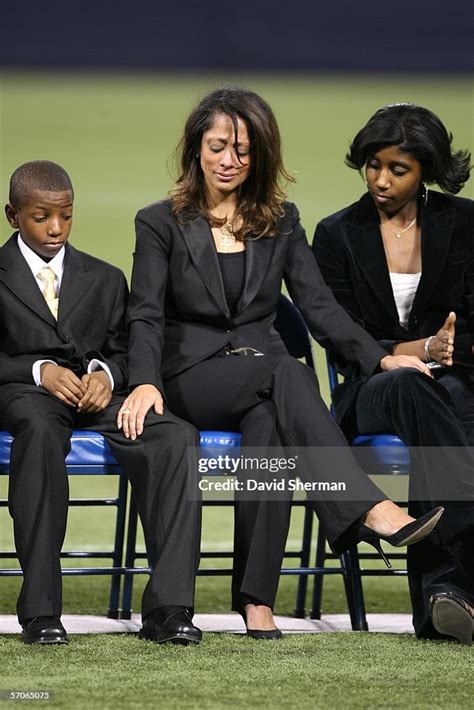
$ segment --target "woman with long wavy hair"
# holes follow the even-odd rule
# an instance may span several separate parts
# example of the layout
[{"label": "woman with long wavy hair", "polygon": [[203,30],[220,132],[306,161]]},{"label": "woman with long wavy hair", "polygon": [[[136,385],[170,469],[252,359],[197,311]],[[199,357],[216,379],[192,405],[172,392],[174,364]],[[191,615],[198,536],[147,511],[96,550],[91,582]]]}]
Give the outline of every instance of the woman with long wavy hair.
[{"label": "woman with long wavy hair", "polygon": [[[294,302],[300,308],[315,339],[340,351],[368,376],[376,370],[410,366],[429,372],[418,357],[389,355],[346,315],[322,280],[299,219],[297,208],[286,200],[281,183],[291,179],[283,165],[278,127],[271,108],[259,95],[244,89],[220,88],[207,95],[189,115],[180,146],[181,174],[169,198],[139,210],[136,219],[136,244],[129,311],[130,336],[129,385],[132,390],[119,415],[119,425],[131,439],[141,435],[145,414],[153,407],[159,414],[165,405],[200,429],[222,429],[242,431],[242,447],[263,447],[270,452],[299,446],[298,475],[308,483],[336,479],[344,482],[348,495],[333,499],[320,495],[311,501],[333,549],[339,553],[363,538],[378,544],[381,537],[398,546],[417,542],[431,531],[442,513],[442,508],[414,521],[384,495],[357,466],[341,432],[321,399],[314,372],[288,354],[274,323],[283,279]],[[269,639],[281,638],[272,615],[289,522],[290,500],[252,499],[244,493],[236,500],[234,568],[232,588],[232,607],[243,615],[250,637]],[[317,446],[336,452],[337,466],[328,465]],[[160,620],[144,620],[150,629],[159,627]]]}]

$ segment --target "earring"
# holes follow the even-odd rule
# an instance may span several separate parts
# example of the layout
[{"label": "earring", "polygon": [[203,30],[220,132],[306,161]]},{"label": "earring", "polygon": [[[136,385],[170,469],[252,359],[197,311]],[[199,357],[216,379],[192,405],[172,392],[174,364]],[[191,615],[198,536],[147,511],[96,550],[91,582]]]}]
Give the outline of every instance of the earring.
[{"label": "earring", "polygon": [[421,197],[422,199],[423,205],[426,206],[428,201],[428,190],[426,185],[427,184],[423,182],[422,185]]}]

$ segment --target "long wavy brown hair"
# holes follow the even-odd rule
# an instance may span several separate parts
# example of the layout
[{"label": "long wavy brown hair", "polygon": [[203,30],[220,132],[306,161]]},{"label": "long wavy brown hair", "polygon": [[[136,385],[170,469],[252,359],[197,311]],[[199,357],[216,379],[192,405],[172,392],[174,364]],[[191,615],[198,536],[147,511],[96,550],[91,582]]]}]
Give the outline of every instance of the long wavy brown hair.
[{"label": "long wavy brown hair", "polygon": [[283,214],[282,204],[286,197],[282,184],[295,181],[285,168],[283,162],[279,129],[273,112],[267,102],[254,92],[242,88],[221,87],[205,96],[191,113],[186,122],[184,132],[176,152],[181,174],[170,194],[173,212],[179,220],[189,220],[200,214],[207,218],[212,226],[220,226],[226,222],[211,215],[207,201],[206,185],[200,163],[200,155],[203,134],[211,128],[216,115],[223,114],[230,117],[234,125],[235,145],[237,156],[238,126],[239,117],[246,125],[250,141],[250,169],[246,181],[239,186],[235,236],[240,241],[250,238],[254,239],[276,235],[276,223]]}]

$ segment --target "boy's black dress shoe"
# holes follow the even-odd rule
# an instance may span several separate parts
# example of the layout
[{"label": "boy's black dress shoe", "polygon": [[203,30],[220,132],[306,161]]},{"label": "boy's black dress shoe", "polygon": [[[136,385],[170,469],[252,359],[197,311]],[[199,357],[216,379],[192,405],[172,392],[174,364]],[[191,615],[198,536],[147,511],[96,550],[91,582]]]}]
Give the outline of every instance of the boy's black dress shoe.
[{"label": "boy's black dress shoe", "polygon": [[202,633],[200,629],[193,625],[191,612],[187,607],[179,606],[164,606],[155,610],[145,617],[142,628],[139,633],[140,637],[154,642],[160,644],[168,642],[185,645],[190,644],[199,644],[202,640]]},{"label": "boy's black dress shoe", "polygon": [[28,619],[23,622],[22,640],[27,644],[68,644],[69,642],[67,634],[59,618],[50,616],[48,617],[36,617]]},{"label": "boy's black dress shoe", "polygon": [[471,646],[473,638],[473,615],[472,610],[468,602],[461,597],[450,592],[442,592],[433,595],[430,599],[430,611],[432,622],[435,628],[440,634],[454,638],[462,644]]}]

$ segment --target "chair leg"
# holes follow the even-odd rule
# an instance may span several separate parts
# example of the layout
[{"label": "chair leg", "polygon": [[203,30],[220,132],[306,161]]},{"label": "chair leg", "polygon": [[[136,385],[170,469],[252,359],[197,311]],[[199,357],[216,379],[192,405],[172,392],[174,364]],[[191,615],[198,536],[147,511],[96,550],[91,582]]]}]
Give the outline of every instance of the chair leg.
[{"label": "chair leg", "polygon": [[[313,522],[313,511],[307,503],[305,507],[302,542],[300,561],[300,568],[309,567],[310,557]],[[305,609],[308,581],[308,574],[300,574],[298,580],[296,603],[294,614],[294,618],[305,618]]]},{"label": "chair leg", "polygon": [[362,583],[362,579],[357,548],[358,547],[354,546],[341,555],[341,564],[343,568],[343,575],[347,601],[351,620],[352,629],[355,631],[368,631]]},{"label": "chair leg", "polygon": [[[312,605],[310,613],[310,619],[321,619],[321,608],[323,587],[324,573],[319,573],[314,576],[313,592]],[[316,553],[315,566],[319,568],[324,568],[326,555],[326,540],[320,525],[318,531]]]},{"label": "chair leg", "polygon": [[[125,531],[126,507],[127,501],[128,481],[125,475],[121,474],[119,477],[118,490],[118,498],[116,520],[113,561],[113,566],[117,568],[122,566]],[[110,598],[109,601],[108,618],[119,618],[119,613],[118,607],[119,605],[121,578],[121,574],[113,574],[111,578]]]},{"label": "chair leg", "polygon": [[[132,568],[135,566],[136,552],[136,543],[137,525],[138,517],[136,505],[133,499],[133,493],[130,499],[129,519],[128,524],[125,563],[125,568]],[[123,619],[131,619],[131,609],[134,577],[133,573],[129,573],[125,572],[124,577],[121,617]]]}]

